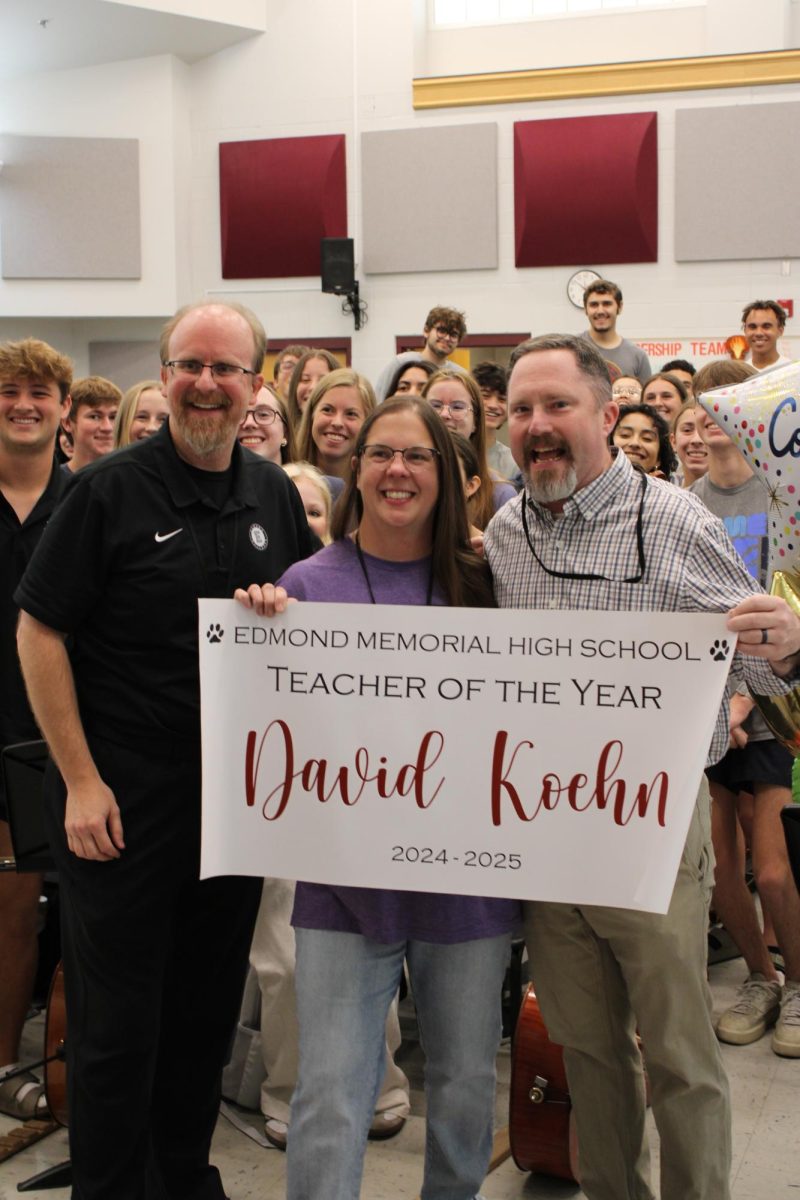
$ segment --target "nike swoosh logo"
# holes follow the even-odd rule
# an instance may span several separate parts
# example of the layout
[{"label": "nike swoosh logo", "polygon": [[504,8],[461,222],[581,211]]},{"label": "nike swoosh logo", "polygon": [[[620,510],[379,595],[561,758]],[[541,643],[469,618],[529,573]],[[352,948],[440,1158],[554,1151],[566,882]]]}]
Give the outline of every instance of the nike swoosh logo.
[{"label": "nike swoosh logo", "polygon": [[175,536],[182,531],[182,527],[171,532],[164,534],[155,533],[155,542],[160,543],[165,541]]}]

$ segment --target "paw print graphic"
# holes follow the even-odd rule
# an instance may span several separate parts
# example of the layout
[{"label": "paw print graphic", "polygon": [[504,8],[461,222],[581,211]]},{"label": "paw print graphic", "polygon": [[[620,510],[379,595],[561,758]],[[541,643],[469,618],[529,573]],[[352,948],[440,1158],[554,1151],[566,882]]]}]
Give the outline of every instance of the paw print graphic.
[{"label": "paw print graphic", "polygon": [[224,629],[217,623],[212,623],[205,634],[210,644],[216,644],[221,642],[224,635]]},{"label": "paw print graphic", "polygon": [[726,639],[718,640],[717,638],[714,642],[709,652],[714,661],[723,661],[727,656],[729,649],[729,645]]}]

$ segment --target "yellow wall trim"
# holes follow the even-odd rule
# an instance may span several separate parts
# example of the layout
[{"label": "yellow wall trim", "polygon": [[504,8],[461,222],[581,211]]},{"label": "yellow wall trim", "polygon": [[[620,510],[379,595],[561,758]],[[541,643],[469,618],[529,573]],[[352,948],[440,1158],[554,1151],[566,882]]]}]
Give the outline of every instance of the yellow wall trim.
[{"label": "yellow wall trim", "polygon": [[789,83],[800,81],[800,49],[757,53],[657,60],[418,79],[413,80],[413,107],[417,109],[523,102],[597,96],[634,94]]}]

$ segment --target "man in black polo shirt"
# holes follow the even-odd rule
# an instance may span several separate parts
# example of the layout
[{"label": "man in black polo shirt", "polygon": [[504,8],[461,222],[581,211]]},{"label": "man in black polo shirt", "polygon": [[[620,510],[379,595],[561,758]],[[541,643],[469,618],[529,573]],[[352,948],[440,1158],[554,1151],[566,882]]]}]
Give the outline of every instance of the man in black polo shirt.
[{"label": "man in black polo shirt", "polygon": [[207,1158],[218,1107],[220,1074],[237,1011],[262,881],[242,877],[198,881],[200,833],[200,747],[197,598],[233,596],[235,588],[275,578],[314,548],[298,493],[281,470],[238,446],[236,434],[250,398],[259,391],[266,338],[257,317],[239,306],[207,304],[181,310],[166,326],[161,338],[162,376],[171,410],[160,434],[89,466],[77,476],[18,588],[20,656],[33,707],[61,773],[49,779],[50,831],[62,879],[68,1032],[70,1126],[74,1195],[82,1200],[223,1200],[222,1183]]},{"label": "man in black polo shirt", "polygon": [[[0,346],[0,681],[0,747],[40,737],[25,694],[16,651],[17,606],[12,597],[43,530],[67,482],[54,459],[55,443],[60,421],[67,409],[72,376],[72,362],[42,341],[29,339]],[[28,1074],[4,1081],[4,1075],[17,1066],[20,1038],[31,999],[37,963],[37,913],[43,878],[38,873],[0,874],[0,1112],[22,1120],[39,1115],[46,1109],[42,1085]],[[0,774],[0,856],[9,856],[12,851],[3,786]]]}]

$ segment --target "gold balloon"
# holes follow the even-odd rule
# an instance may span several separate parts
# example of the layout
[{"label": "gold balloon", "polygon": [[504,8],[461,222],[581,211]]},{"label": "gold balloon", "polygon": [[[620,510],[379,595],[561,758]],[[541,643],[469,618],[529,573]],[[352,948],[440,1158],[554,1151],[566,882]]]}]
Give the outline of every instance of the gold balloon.
[{"label": "gold balloon", "polygon": [[[753,697],[762,715],[775,736],[793,755],[800,756],[800,686],[787,695],[766,696],[754,695]],[[796,573],[775,571],[770,590],[771,594],[782,597],[790,606],[796,614],[800,617],[800,575]]]}]

